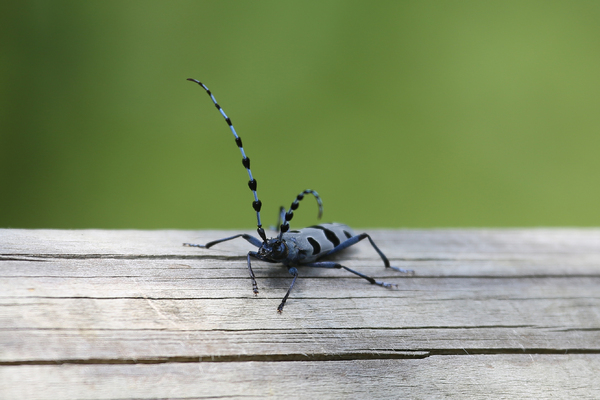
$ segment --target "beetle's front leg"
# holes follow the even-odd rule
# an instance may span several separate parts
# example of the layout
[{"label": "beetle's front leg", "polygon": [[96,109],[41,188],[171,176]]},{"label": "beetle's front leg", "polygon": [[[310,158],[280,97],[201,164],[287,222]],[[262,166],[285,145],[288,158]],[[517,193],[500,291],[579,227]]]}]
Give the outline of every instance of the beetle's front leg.
[{"label": "beetle's front leg", "polygon": [[278,313],[282,313],[282,311],[288,298],[296,280],[298,276],[298,272],[296,268],[294,267],[288,267],[288,271],[293,277],[293,279],[289,288],[277,309]]},{"label": "beetle's front leg", "polygon": [[258,254],[257,252],[250,251],[247,256],[247,265],[249,272],[250,278],[252,282],[253,290],[253,291],[256,296],[259,292],[257,286],[256,279],[255,281],[255,276],[251,267],[251,262],[250,258],[251,256],[255,258],[259,259]]},{"label": "beetle's front leg", "polygon": [[219,243],[231,240],[236,238],[241,237],[250,243],[259,248],[262,244],[260,240],[256,238],[251,235],[245,234],[238,234],[233,236],[225,238],[212,241],[204,245],[198,244],[187,243],[183,243],[184,246],[190,247],[209,248]]}]

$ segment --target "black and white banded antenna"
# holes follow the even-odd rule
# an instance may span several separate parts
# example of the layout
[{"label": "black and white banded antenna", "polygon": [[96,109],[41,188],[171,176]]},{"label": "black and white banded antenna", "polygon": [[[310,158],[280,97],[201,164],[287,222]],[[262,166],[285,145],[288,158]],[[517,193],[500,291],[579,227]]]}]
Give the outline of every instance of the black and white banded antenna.
[{"label": "black and white banded antenna", "polygon": [[318,193],[313,190],[307,189],[297,195],[296,199],[292,203],[289,210],[286,213],[283,207],[280,210],[280,216],[279,218],[282,222],[279,228],[280,232],[278,237],[280,241],[284,233],[288,232],[289,228],[289,221],[291,221],[293,217],[294,213],[293,211],[299,207],[299,202],[303,200],[306,194],[311,194],[315,197],[318,204],[319,211],[318,215],[318,219],[321,219],[323,211],[323,206],[322,201]]},{"label": "black and white banded antenna", "polygon": [[249,177],[248,185],[254,196],[254,200],[251,205],[256,212],[257,220],[257,231],[263,242],[267,241],[266,235],[261,223],[260,212],[262,204],[258,197],[257,190],[257,181],[254,179],[250,169],[250,160],[246,155],[242,145],[242,141],[236,132],[229,117],[228,117],[220,106],[211,92],[205,85],[196,79],[188,78],[187,80],[199,84],[207,93],[227,123],[235,138],[236,144],[240,150],[243,157],[242,162],[248,173]]}]

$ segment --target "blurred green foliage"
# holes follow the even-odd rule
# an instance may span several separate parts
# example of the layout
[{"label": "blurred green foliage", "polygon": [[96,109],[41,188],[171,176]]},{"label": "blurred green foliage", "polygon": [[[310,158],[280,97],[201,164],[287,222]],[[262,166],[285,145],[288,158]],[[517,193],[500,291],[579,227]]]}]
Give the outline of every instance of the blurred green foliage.
[{"label": "blurred green foliage", "polygon": [[[257,1],[107,1],[97,2],[63,1],[3,1],[0,22],[0,227],[31,228],[254,228],[255,218],[241,158],[227,126],[202,89],[184,79],[197,78],[210,87],[244,141],[258,185],[265,225],[274,223],[279,205],[288,206],[299,191],[310,187],[324,196],[324,221],[341,221],[357,227],[600,226],[600,72],[600,2],[594,1]],[[293,221],[296,227],[315,223],[317,211],[313,199],[305,199]]]}]

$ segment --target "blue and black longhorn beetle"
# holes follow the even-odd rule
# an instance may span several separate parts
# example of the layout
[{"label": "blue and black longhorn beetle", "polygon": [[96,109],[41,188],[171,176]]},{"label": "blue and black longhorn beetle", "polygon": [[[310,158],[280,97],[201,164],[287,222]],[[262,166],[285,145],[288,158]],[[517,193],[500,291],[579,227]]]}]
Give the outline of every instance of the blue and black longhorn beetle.
[{"label": "blue and black longhorn beetle", "polygon": [[254,293],[258,295],[258,289],[255,277],[251,267],[251,258],[273,263],[280,263],[286,266],[293,277],[290,287],[276,310],[281,313],[298,276],[297,266],[344,269],[374,284],[387,288],[398,286],[386,282],[380,281],[333,261],[319,261],[325,257],[331,255],[347,248],[366,238],[377,252],[384,263],[385,267],[404,273],[413,273],[413,270],[406,270],[390,265],[389,261],[367,233],[355,235],[347,225],[336,223],[327,223],[313,226],[299,230],[289,230],[289,223],[304,196],[310,194],[316,198],[319,209],[318,219],[322,217],[322,200],[315,190],[305,190],[298,195],[287,212],[284,207],[280,207],[278,226],[281,221],[278,237],[267,239],[261,223],[260,212],[262,204],[257,195],[257,181],[253,178],[250,168],[250,159],[246,156],[241,139],[237,134],[230,119],[219,105],[209,89],[200,81],[193,79],[187,79],[198,84],[206,91],[221,114],[225,119],[235,138],[236,143],[243,157],[242,164],[247,171],[250,179],[248,185],[254,196],[252,206],[257,216],[257,232],[261,239],[247,234],[239,234],[210,242],[204,245],[184,243],[184,246],[208,248],[220,243],[241,237],[258,248],[257,252],[249,251],[247,255],[247,265]]}]

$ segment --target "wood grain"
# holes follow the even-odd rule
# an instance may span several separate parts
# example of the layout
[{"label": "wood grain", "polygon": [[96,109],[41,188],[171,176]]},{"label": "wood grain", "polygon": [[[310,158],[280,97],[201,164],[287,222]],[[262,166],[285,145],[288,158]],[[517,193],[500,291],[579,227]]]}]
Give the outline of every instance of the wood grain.
[{"label": "wood grain", "polygon": [[208,250],[183,247],[182,242],[204,242],[232,234],[218,231],[190,231],[16,230],[0,229],[0,398],[79,398],[102,399],[280,397],[357,398],[600,398],[600,264],[600,229],[400,230],[368,230],[394,265],[415,270],[415,276],[406,276],[386,269],[369,244],[361,243],[338,256],[337,260],[353,269],[398,284],[397,290],[380,288],[344,271],[304,268],[282,315],[275,311],[291,280],[284,267],[255,261],[253,266],[261,293],[253,295],[244,258],[251,245],[242,240],[225,243]]}]

